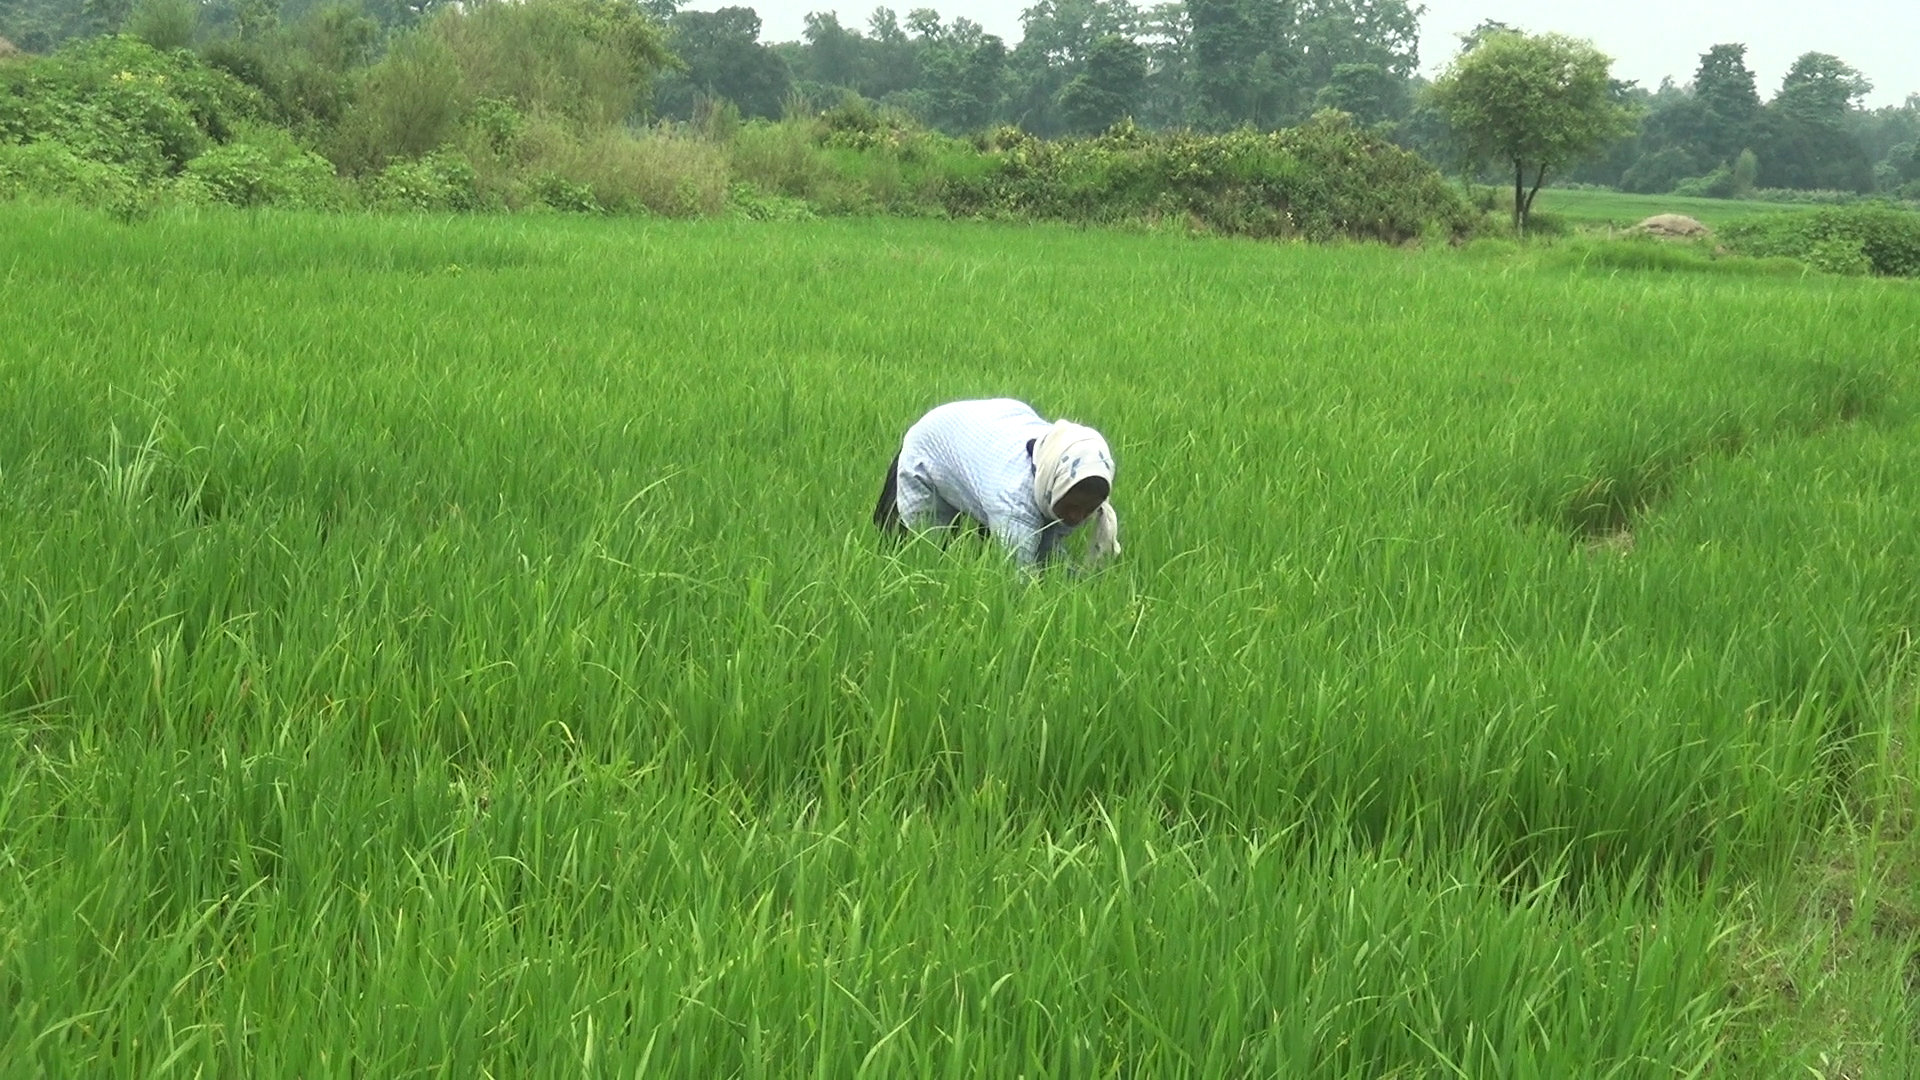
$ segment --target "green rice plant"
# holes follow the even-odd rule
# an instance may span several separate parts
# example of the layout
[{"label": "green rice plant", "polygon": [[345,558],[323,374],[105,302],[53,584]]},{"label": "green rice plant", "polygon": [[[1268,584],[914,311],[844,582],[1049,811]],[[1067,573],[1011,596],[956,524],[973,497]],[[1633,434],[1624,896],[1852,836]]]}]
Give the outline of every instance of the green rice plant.
[{"label": "green rice plant", "polygon": [[[1786,1072],[1807,1065],[1897,1076],[1910,1061],[1903,861],[1867,857],[1910,844],[1912,622],[1920,611],[1910,348],[1920,298],[1902,281],[1586,266],[1538,252],[1253,244],[1165,234],[887,220],[760,222],[165,212],[133,228],[71,209],[0,206],[11,338],[0,376],[0,692],[0,1072],[544,1072],[1583,1076]],[[1024,575],[971,537],[882,547],[865,518],[901,430],[932,403],[997,393],[1100,427],[1115,447],[1127,556],[1101,573]],[[1867,923],[1827,917],[1843,898]]]}]

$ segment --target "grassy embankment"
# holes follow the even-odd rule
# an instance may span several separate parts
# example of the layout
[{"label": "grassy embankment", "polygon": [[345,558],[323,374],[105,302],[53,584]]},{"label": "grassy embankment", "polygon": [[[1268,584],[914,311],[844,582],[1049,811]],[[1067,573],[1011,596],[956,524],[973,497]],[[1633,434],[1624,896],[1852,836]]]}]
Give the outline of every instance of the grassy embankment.
[{"label": "grassy embankment", "polygon": [[[1912,1074],[1914,901],[1911,629],[1920,613],[1920,473],[1911,366],[1920,295],[1908,282],[1620,270],[1434,250],[1330,248],[885,220],[766,224],[165,214],[140,226],[21,205],[0,207],[0,409],[0,1048],[0,1072],[297,1074],[968,1073],[1577,1076]],[[1097,578],[1026,581],[972,544],[879,552],[864,519],[900,429],[936,401],[1010,393],[1103,428],[1117,448],[1126,558]]]}]

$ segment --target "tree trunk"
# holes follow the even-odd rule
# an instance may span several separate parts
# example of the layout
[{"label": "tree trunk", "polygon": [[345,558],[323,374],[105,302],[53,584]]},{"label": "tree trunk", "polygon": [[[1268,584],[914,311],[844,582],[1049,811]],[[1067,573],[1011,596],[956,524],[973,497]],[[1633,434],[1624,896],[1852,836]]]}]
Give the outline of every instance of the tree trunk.
[{"label": "tree trunk", "polygon": [[1514,203],[1513,222],[1516,235],[1523,235],[1525,224],[1525,208],[1523,204],[1524,166],[1520,159],[1515,159]]},{"label": "tree trunk", "polygon": [[1531,189],[1526,196],[1521,216],[1523,224],[1530,219],[1532,205],[1544,181],[1544,175],[1548,168],[1543,163],[1537,170],[1536,177]]}]

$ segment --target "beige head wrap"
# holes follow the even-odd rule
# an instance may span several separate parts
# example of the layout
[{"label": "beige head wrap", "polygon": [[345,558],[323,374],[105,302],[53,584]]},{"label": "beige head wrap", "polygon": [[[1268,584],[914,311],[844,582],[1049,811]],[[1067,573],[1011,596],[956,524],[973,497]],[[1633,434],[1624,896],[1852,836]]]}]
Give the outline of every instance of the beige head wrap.
[{"label": "beige head wrap", "polygon": [[[1076,483],[1096,475],[1106,480],[1111,491],[1115,470],[1113,458],[1104,438],[1094,429],[1065,420],[1059,420],[1035,444],[1033,450],[1035,500],[1043,517],[1052,520],[1055,505]],[[1092,519],[1093,528],[1088,551],[1089,559],[1095,561],[1119,553],[1117,514],[1109,501],[1099,507]]]}]

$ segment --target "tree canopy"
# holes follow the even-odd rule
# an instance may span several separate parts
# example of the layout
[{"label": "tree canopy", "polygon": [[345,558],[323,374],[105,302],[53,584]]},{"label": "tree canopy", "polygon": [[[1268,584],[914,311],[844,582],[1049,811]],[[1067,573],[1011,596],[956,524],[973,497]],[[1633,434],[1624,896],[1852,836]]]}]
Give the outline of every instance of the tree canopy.
[{"label": "tree canopy", "polygon": [[1511,166],[1514,183],[1514,222],[1517,230],[1524,230],[1535,196],[1549,174],[1596,153],[1631,130],[1632,112],[1617,101],[1609,74],[1611,59],[1586,42],[1556,34],[1534,35],[1508,31],[1490,34],[1457,58],[1432,87],[1433,98],[1447,116],[1466,161],[1475,165],[1497,160]]}]

